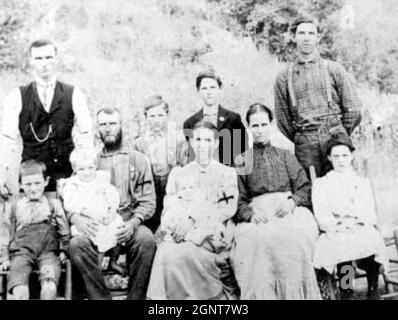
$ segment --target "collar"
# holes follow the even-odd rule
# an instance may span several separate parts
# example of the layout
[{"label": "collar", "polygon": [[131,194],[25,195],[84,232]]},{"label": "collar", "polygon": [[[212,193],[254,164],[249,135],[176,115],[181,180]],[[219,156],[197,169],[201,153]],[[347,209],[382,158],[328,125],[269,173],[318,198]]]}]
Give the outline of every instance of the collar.
[{"label": "collar", "polygon": [[320,61],[321,59],[321,57],[318,51],[317,50],[314,52],[309,56],[305,57],[299,56],[297,60],[299,64],[314,63],[316,63]]},{"label": "collar", "polygon": [[210,107],[206,105],[206,106],[203,107],[203,116],[213,116],[218,114],[219,110],[218,106],[212,106]]},{"label": "collar", "polygon": [[43,203],[45,197],[44,195],[40,197],[40,198],[36,200],[32,200],[28,199],[25,195],[24,199],[25,197],[25,202],[29,204],[30,203]]},{"label": "collar", "polygon": [[113,155],[120,154],[129,154],[131,149],[122,141],[121,146],[118,150],[112,152],[108,152],[105,147],[105,145],[102,149],[100,155],[100,157],[104,158],[107,157],[112,157]]},{"label": "collar", "polygon": [[353,168],[349,171],[345,172],[338,172],[334,170],[332,170],[326,175],[328,175],[333,178],[341,180],[352,180],[356,177],[356,173]]},{"label": "collar", "polygon": [[192,161],[190,164],[198,169],[201,173],[205,173],[212,167],[220,163],[212,158],[208,166],[204,168],[200,164],[195,161],[197,160]]},{"label": "collar", "polygon": [[37,87],[42,88],[55,88],[56,82],[56,76],[54,76],[47,82],[44,81],[40,78],[38,77],[37,76],[35,80]]},{"label": "collar", "polygon": [[150,138],[154,138],[165,137],[167,133],[167,127],[163,128],[162,130],[155,132],[149,129],[148,130],[148,137]]}]

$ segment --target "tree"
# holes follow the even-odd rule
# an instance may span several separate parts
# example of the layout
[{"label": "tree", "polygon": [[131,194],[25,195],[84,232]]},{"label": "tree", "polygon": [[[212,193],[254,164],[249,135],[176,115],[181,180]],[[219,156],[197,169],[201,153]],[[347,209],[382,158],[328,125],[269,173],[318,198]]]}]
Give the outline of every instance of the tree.
[{"label": "tree", "polygon": [[315,16],[320,22],[322,30],[323,29],[321,41],[321,54],[329,58],[333,56],[333,41],[339,29],[333,18],[333,13],[341,9],[343,5],[341,0],[234,0],[230,1],[224,0],[209,0],[209,1],[218,3],[225,14],[236,21],[240,26],[244,35],[251,37],[258,47],[266,47],[270,53],[276,55],[280,61],[289,61],[293,58],[295,45],[293,40],[289,31],[293,21],[299,16],[304,14]]}]

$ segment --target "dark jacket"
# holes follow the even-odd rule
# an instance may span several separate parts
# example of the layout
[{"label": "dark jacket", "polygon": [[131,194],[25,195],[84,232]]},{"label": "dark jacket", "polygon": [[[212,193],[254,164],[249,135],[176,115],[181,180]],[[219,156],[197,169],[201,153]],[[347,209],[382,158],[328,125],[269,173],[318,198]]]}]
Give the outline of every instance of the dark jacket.
[{"label": "dark jacket", "polygon": [[[248,149],[248,135],[245,127],[239,114],[230,110],[226,109],[219,105],[218,110],[217,128],[219,132],[220,141],[219,144],[219,161],[225,165],[234,166],[234,158]],[[185,121],[183,127],[185,136],[188,142],[192,135],[191,131],[195,124],[203,119],[203,108]],[[190,148],[189,161],[193,161],[194,157],[192,148]]]}]

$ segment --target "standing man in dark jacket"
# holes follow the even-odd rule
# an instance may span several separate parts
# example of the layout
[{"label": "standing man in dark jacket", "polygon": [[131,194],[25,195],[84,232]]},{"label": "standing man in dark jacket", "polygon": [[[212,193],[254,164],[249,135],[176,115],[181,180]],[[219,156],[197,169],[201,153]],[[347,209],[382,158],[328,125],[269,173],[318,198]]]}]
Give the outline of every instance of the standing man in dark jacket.
[{"label": "standing man in dark jacket", "polygon": [[328,164],[326,154],[326,143],[333,133],[343,132],[350,135],[359,124],[361,120],[361,103],[355,85],[343,66],[336,62],[322,59],[319,54],[317,47],[320,39],[320,30],[317,20],[311,17],[300,17],[293,24],[291,30],[297,45],[297,60],[277,76],[274,89],[275,97],[275,110],[278,127],[285,136],[295,144],[295,155],[308,174],[308,169],[311,165],[315,166],[317,177],[325,174],[328,169]]},{"label": "standing man in dark jacket", "polygon": [[[219,135],[219,148],[218,152],[215,156],[219,161],[225,165],[233,166],[235,157],[245,151],[248,147],[248,136],[244,125],[239,114],[223,107],[219,104],[220,100],[222,86],[222,82],[219,76],[213,70],[210,70],[199,73],[196,79],[196,87],[202,99],[202,103],[203,107],[196,113],[185,121],[183,126],[186,137],[188,141],[192,136],[192,129],[196,123],[203,120],[211,122],[217,127]],[[193,161],[193,153],[190,147],[190,161]]]}]

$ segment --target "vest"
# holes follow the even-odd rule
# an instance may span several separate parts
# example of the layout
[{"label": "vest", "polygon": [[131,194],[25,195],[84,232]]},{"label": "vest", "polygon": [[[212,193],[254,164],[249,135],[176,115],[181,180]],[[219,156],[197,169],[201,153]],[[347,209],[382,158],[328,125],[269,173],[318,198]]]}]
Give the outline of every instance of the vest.
[{"label": "vest", "polygon": [[[49,112],[44,109],[37,92],[36,84],[32,82],[28,85],[20,88],[22,100],[22,108],[19,117],[19,129],[23,142],[22,161],[33,159],[44,162],[46,166],[51,179],[49,184],[55,184],[55,179],[68,177],[73,172],[69,161],[69,157],[74,147],[72,136],[72,131],[74,123],[74,114],[72,104],[73,87],[64,83],[57,81],[51,106]],[[54,186],[49,186],[48,191],[54,191]]]}]

